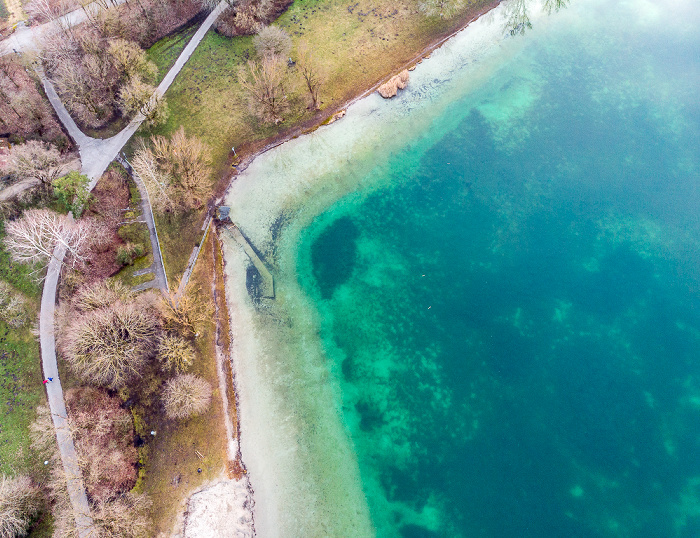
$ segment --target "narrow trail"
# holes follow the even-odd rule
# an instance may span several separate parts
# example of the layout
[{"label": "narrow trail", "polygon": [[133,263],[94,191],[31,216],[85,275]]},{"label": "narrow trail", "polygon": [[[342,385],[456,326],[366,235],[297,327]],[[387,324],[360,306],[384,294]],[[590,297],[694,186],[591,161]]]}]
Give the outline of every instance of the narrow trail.
[{"label": "narrow trail", "polygon": [[[40,337],[42,365],[45,378],[52,377],[54,381],[46,384],[47,395],[56,433],[63,467],[67,477],[68,492],[75,516],[79,538],[94,538],[98,533],[90,514],[90,509],[72,436],[68,425],[66,407],[57,367],[54,327],[54,316],[57,286],[63,260],[66,254],[65,249],[58,245],[50,262],[42,293],[40,316]],[[142,114],[137,115],[128,126],[115,136],[105,140],[92,138],[81,132],[61,101],[52,84],[39,67],[36,72],[41,79],[50,102],[64,126],[78,146],[82,164],[82,173],[90,178],[89,189],[93,189],[101,176],[145,119]],[[223,0],[202,23],[155,92],[163,95],[199,44],[218,16],[228,4]],[[155,263],[158,286],[167,293],[167,282],[159,247],[153,245],[154,259],[157,255],[160,263]],[[144,207],[152,243],[158,241],[150,205],[148,202]],[[34,50],[36,37],[34,33],[23,42],[12,36],[19,50]],[[136,182],[143,199],[148,200],[143,184],[140,180]],[[73,12],[65,17],[71,20]]]}]

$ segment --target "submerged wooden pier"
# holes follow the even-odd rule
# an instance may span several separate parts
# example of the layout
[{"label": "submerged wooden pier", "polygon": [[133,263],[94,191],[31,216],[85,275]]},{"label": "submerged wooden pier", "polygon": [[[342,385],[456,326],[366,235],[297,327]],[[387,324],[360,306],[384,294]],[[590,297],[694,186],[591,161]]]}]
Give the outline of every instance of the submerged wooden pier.
[{"label": "submerged wooden pier", "polygon": [[230,233],[237,242],[244,250],[248,256],[261,277],[261,287],[260,285],[261,296],[267,298],[275,298],[274,286],[274,282],[272,274],[262,260],[248,240],[241,232],[239,228],[232,222],[228,218],[228,222],[222,223],[222,227]]}]

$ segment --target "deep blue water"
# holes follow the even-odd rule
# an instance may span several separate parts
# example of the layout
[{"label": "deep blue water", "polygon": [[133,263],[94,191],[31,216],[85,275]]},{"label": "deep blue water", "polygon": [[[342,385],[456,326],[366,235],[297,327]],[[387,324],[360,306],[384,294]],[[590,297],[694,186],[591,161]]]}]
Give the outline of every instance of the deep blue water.
[{"label": "deep blue water", "polygon": [[[337,361],[342,380],[345,415],[359,458],[365,489],[379,536],[689,536],[700,536],[700,157],[700,109],[696,85],[700,68],[700,34],[674,36],[672,28],[635,30],[608,22],[594,38],[560,32],[548,39],[533,40],[518,64],[527,63],[533,77],[507,65],[490,83],[455,102],[447,112],[459,125],[431,147],[407,177],[401,164],[413,147],[394,156],[396,174],[389,186],[367,197],[342,199],[305,230],[299,252],[300,282],[315,301],[323,319],[322,336],[330,360]],[[518,113],[491,114],[509,96],[531,95]]]}]

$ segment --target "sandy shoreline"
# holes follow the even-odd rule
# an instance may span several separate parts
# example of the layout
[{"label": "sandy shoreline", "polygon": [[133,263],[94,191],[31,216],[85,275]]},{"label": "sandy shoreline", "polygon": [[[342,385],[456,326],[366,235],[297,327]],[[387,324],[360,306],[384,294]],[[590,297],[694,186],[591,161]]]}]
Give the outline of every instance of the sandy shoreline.
[{"label": "sandy shoreline", "polygon": [[[225,232],[221,233],[225,263],[226,291],[231,326],[231,358],[239,404],[241,450],[255,498],[254,513],[256,533],[261,536],[372,536],[376,534],[364,494],[354,448],[343,421],[342,401],[336,373],[327,362],[318,340],[316,313],[296,282],[294,251],[299,231],[334,202],[351,192],[360,197],[380,187],[373,177],[391,151],[400,151],[409,133],[422,133],[438,111],[444,111],[466,88],[477,88],[498,69],[498,62],[487,61],[497,53],[514,56],[522,45],[515,40],[503,40],[502,5],[455,35],[412,72],[409,87],[396,99],[385,101],[373,93],[352,103],[344,120],[289,141],[255,158],[230,186],[223,202],[231,207],[232,219],[258,250],[275,277],[276,299],[252,299],[248,291],[251,276],[250,263],[244,251]],[[371,165],[360,157],[377,153]],[[433,144],[434,140],[418,140],[418,145]],[[409,153],[405,166],[413,166]]]}]

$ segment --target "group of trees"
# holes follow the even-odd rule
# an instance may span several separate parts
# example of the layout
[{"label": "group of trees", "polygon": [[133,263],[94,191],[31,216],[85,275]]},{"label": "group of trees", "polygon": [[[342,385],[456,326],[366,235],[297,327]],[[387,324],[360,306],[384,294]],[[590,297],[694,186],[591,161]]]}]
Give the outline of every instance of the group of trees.
[{"label": "group of trees", "polygon": [[309,108],[316,110],[320,107],[319,92],[325,78],[325,73],[314,57],[308,44],[303,42],[298,45],[295,63],[287,63],[292,47],[291,37],[282,29],[274,26],[266,26],[253,39],[257,58],[248,61],[245,65],[240,67],[238,75],[239,82],[246,94],[250,111],[261,120],[276,123],[282,122],[282,114],[288,109],[289,103],[287,94],[291,87],[301,84],[310,98]]},{"label": "group of trees", "polygon": [[100,127],[117,117],[120,112],[130,118],[142,110],[148,123],[156,124],[167,120],[167,107],[162,96],[154,97],[155,87],[151,84],[157,72],[155,64],[147,59],[145,52],[135,43],[123,39],[106,37],[93,29],[85,29],[79,32],[56,35],[47,43],[44,56],[44,63],[58,90],[66,107],[79,122],[90,127]]},{"label": "group of trees", "polygon": [[[133,430],[132,419],[128,410],[122,408],[119,398],[111,396],[105,391],[86,387],[69,390],[66,394],[66,401],[69,414],[69,427],[74,440],[82,477],[87,491],[92,517],[99,537],[141,538],[146,533],[149,524],[148,509],[150,502],[146,495],[131,491],[136,481],[137,452],[133,444]],[[42,492],[52,508],[54,536],[78,538],[73,509],[67,493],[67,476],[61,463],[50,411],[47,406],[41,405],[37,410],[37,417],[30,427],[31,447],[45,460],[52,464]]]},{"label": "group of trees", "polygon": [[197,330],[209,321],[210,314],[196,294],[189,291],[179,303],[172,303],[170,298],[157,299],[150,293],[136,295],[116,281],[103,281],[82,288],[75,295],[65,327],[61,332],[59,348],[74,373],[88,385],[117,390],[135,386],[147,372],[156,371],[160,366],[161,376],[166,378],[174,374],[163,390],[162,397],[166,412],[171,418],[185,418],[199,414],[208,407],[211,395],[209,384],[201,378],[185,373],[194,362],[195,353],[192,342]]},{"label": "group of trees", "polygon": [[65,149],[70,143],[63,134],[60,126],[54,116],[50,105],[40,92],[36,78],[23,66],[15,55],[0,56],[0,132],[9,133],[20,139],[34,137],[57,142]]}]

